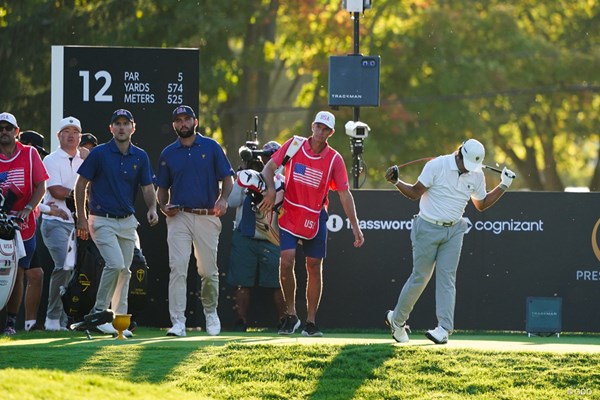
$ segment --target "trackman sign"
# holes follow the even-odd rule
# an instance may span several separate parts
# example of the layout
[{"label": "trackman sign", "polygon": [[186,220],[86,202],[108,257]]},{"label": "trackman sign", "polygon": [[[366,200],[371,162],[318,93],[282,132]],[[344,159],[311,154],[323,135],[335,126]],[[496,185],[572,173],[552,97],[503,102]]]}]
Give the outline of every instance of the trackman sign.
[{"label": "trackman sign", "polygon": [[[465,218],[467,222],[468,226],[466,233],[469,233],[473,228],[475,231],[490,232],[498,235],[504,232],[542,232],[544,223],[542,220],[532,221],[520,221],[512,219],[508,220],[490,221],[477,221],[473,224],[469,218]],[[359,226],[361,230],[401,231],[406,230],[408,231],[412,229],[413,219],[408,220],[359,220]],[[336,214],[331,214],[327,222],[327,226],[330,232],[337,232],[344,228],[351,229],[351,225],[349,219],[344,219]]]}]

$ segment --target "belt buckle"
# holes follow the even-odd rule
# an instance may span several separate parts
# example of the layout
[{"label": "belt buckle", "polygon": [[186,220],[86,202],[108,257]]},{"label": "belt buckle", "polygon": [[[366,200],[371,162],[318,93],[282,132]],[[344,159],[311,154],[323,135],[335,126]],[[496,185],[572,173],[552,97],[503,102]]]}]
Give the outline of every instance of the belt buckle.
[{"label": "belt buckle", "polygon": [[451,222],[443,222],[441,223],[443,227],[449,227],[453,226],[453,223]]}]

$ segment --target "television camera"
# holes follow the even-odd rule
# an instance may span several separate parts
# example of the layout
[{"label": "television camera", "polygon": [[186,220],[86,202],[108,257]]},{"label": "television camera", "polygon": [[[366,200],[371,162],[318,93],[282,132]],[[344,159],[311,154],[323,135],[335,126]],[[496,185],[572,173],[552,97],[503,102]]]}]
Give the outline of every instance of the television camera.
[{"label": "television camera", "polygon": [[262,150],[259,146],[258,135],[258,116],[254,116],[254,131],[247,132],[248,138],[244,145],[240,147],[238,152],[240,157],[244,163],[243,167],[239,169],[252,169],[260,172],[264,166],[263,162],[260,157],[263,156],[271,156],[277,149]]}]

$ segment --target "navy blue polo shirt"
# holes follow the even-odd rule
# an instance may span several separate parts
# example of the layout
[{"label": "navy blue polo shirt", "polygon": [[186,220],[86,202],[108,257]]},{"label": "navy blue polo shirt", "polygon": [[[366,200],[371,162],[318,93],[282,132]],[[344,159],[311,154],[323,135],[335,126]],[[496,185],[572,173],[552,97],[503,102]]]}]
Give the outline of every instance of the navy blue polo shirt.
[{"label": "navy blue polo shirt", "polygon": [[157,185],[161,188],[170,190],[170,203],[184,207],[212,209],[219,195],[219,182],[228,176],[234,175],[235,173],[220,144],[213,139],[197,134],[192,147],[184,147],[178,139],[168,146],[161,152],[157,175]]},{"label": "navy blue polo shirt", "polygon": [[78,174],[90,181],[89,209],[91,213],[109,214],[121,216],[135,213],[134,205],[137,192],[139,186],[145,186],[153,183],[153,172],[147,153],[142,149],[131,144],[126,154],[122,154],[118,148],[113,138],[109,142],[96,146],[86,158],[78,170]]}]

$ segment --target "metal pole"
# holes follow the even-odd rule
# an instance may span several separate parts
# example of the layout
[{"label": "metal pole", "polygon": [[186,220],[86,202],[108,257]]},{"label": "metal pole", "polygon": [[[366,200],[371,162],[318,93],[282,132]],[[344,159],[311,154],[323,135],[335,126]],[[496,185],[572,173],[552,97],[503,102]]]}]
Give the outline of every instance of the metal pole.
[{"label": "metal pole", "polygon": [[[353,185],[354,189],[359,189],[360,162],[360,154],[357,150],[356,139],[352,138],[351,140],[352,144],[353,160]],[[354,39],[354,55],[360,55],[360,38],[359,34],[360,20],[360,12],[353,12],[354,26]],[[353,109],[353,121],[355,122],[360,120],[360,107],[356,106]],[[362,142],[361,145],[361,152],[362,150]]]}]

